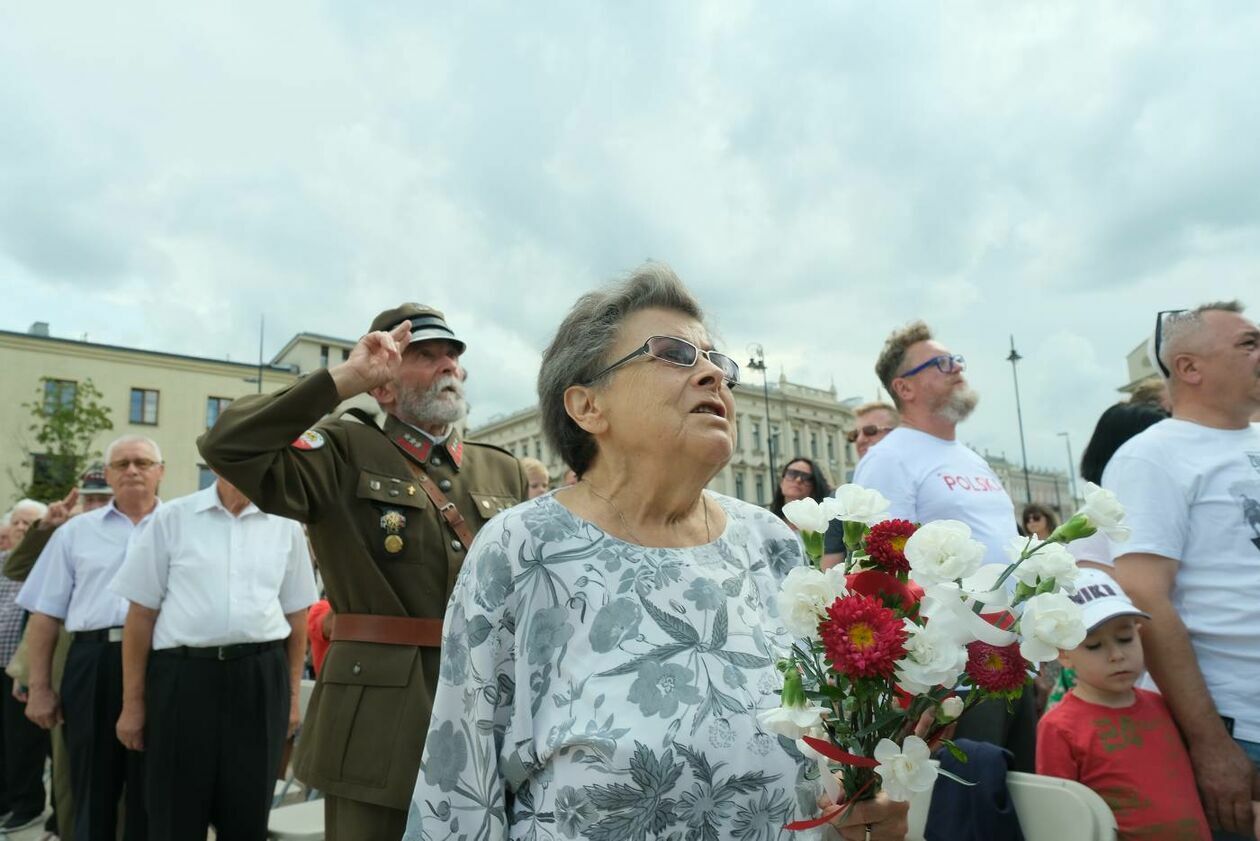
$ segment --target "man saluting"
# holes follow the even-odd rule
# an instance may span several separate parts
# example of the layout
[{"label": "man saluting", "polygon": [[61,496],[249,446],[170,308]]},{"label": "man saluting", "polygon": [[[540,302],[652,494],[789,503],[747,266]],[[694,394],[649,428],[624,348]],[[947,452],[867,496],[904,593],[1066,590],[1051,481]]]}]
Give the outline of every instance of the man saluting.
[{"label": "man saluting", "polygon": [[[409,303],[380,314],[343,364],[313,373],[277,393],[238,399],[198,441],[204,460],[263,510],[305,522],[334,614],[331,646],[309,708],[296,759],[297,777],[326,793],[325,829],[328,839],[398,839],[402,837],[438,678],[442,616],[470,540],[488,518],[525,498],[527,480],[513,455],[493,446],[462,441],[454,426],[466,413],[460,358],[465,347],[437,309]],[[368,392],[387,416],[382,430],[365,418],[326,418],[342,400]]]}]

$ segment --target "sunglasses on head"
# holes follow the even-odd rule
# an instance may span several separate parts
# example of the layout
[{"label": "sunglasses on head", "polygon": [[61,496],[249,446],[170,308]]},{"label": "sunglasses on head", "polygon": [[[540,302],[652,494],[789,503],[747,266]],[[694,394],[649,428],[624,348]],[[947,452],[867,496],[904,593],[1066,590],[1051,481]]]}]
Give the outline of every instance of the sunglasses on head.
[{"label": "sunglasses on head", "polygon": [[942,373],[948,374],[965,368],[965,360],[962,355],[950,354],[942,354],[931,358],[910,370],[900,374],[898,378],[910,378],[932,366],[936,366]]},{"label": "sunglasses on head", "polygon": [[1178,309],[1157,312],[1154,336],[1154,361],[1166,379],[1170,377],[1170,372],[1160,357],[1161,351],[1163,326],[1167,316],[1175,316],[1188,310],[1183,309]]},{"label": "sunglasses on head", "polygon": [[782,476],[787,479],[792,479],[804,483],[813,483],[813,477],[811,473],[791,468],[787,468]]},{"label": "sunglasses on head", "polygon": [[680,338],[668,336],[652,336],[639,348],[603,369],[582,384],[589,386],[619,367],[641,356],[649,357],[679,367],[693,367],[702,355],[720,370],[728,386],[733,386],[739,382],[739,366],[731,357],[713,350],[702,350],[692,343]]},{"label": "sunglasses on head", "polygon": [[846,440],[850,443],[855,443],[859,436],[863,436],[869,438],[881,433],[885,433],[890,431],[895,427],[883,427],[872,425],[866,425],[849,431],[845,434]]}]

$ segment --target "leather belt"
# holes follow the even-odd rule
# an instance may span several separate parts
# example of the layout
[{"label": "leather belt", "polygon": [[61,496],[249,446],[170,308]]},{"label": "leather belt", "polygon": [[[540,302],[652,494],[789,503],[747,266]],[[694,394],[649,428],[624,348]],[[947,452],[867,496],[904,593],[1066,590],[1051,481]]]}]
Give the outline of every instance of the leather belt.
[{"label": "leather belt", "polygon": [[121,642],[123,637],[123,627],[113,627],[94,630],[73,632],[73,640],[77,641],[100,642]]},{"label": "leather belt", "polygon": [[247,643],[235,644],[213,647],[199,647],[179,646],[166,649],[155,650],[152,654],[188,658],[217,660],[222,661],[231,660],[278,648],[284,644],[285,640],[275,640],[259,643]]},{"label": "leather belt", "polygon": [[337,613],[333,615],[331,640],[365,642],[395,645],[440,648],[442,641],[442,619],[363,614]]}]

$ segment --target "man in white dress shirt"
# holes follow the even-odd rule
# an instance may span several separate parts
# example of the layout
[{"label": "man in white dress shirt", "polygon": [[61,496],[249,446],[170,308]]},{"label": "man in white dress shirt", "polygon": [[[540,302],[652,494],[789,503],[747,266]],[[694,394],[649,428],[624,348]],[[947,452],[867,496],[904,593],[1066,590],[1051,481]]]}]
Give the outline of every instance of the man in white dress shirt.
[{"label": "man in white dress shirt", "polygon": [[[115,736],[114,726],[122,706],[122,630],[128,602],[107,588],[120,566],[133,531],[151,517],[160,504],[156,495],[163,473],[161,451],[151,439],[130,435],[115,440],[106,450],[106,482],[115,490],[112,503],[69,520],[54,532],[18,596],[18,603],[30,613],[27,635],[30,681],[26,716],[46,729],[64,719],[75,813],[75,841],[115,841],[120,797],[126,793],[124,841],[147,838],[142,791],[142,755],[125,749]],[[62,623],[73,636],[58,697],[50,682],[53,647]]]},{"label": "man in white dress shirt", "polygon": [[[926,323],[917,321],[890,334],[876,363],[876,372],[901,414],[901,425],[872,447],[859,462],[853,479],[856,484],[878,490],[891,501],[890,516],[915,522],[951,519],[967,523],[974,538],[986,546],[986,564],[1009,564],[1006,547],[1017,534],[1013,502],[986,460],[957,439],[957,426],[973,412],[979,398],[964,379],[964,360],[934,339]],[[1035,697],[1030,687],[1009,715],[1004,701],[989,701],[978,705],[959,721],[957,736],[998,744],[1014,752],[1013,770],[1033,772],[1035,765]]]},{"label": "man in white dress shirt", "polygon": [[220,838],[265,841],[268,814],[284,743],[299,723],[298,690],[306,643],[306,612],[319,597],[305,535],[299,523],[262,512],[224,478],[213,486],[167,503],[134,537],[111,589],[130,602],[123,642],[124,698],[116,735],[130,750],[146,752],[145,787],[151,837],[166,839],[204,839],[211,824]]}]

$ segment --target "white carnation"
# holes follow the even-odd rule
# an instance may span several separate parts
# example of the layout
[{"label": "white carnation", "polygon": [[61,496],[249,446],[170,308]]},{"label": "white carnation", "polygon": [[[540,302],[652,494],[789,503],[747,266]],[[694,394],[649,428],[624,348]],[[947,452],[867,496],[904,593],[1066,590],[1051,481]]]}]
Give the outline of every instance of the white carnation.
[{"label": "white carnation", "polygon": [[783,505],[783,516],[793,525],[802,531],[821,533],[826,531],[829,519],[828,515],[816,500],[807,497],[797,500],[792,500]]},{"label": "white carnation", "polygon": [[938,774],[938,769],[930,760],[930,751],[925,741],[918,736],[908,735],[900,748],[890,739],[881,739],[874,752],[874,759],[880,764],[875,768],[882,780],[882,789],[891,800],[908,801],[914,793],[926,791],[932,788]]},{"label": "white carnation", "polygon": [[1132,533],[1123,523],[1125,509],[1113,493],[1091,482],[1086,482],[1083,506],[1078,513],[1085,515],[1090,525],[1102,532],[1113,542],[1126,542]]},{"label": "white carnation", "polygon": [[834,504],[831,508],[833,516],[846,521],[863,523],[869,526],[887,519],[890,502],[878,491],[850,483],[840,486],[834,493]]},{"label": "white carnation", "polygon": [[953,686],[965,668],[968,656],[967,648],[959,642],[956,628],[948,623],[930,621],[923,627],[906,618],[904,624],[908,637],[905,646],[907,654],[896,663],[898,685],[905,691],[915,695],[923,693],[938,685]]},{"label": "white carnation", "polygon": [[1027,601],[1019,625],[1021,655],[1033,664],[1056,659],[1060,649],[1069,650],[1077,647],[1086,636],[1081,608],[1063,593],[1047,593],[1034,596]]},{"label": "white carnation", "polygon": [[781,706],[758,712],[758,719],[763,729],[786,737],[793,740],[798,740],[804,735],[809,734],[822,723],[822,714],[828,711],[823,707],[811,705],[799,706]]},{"label": "white carnation", "polygon": [[[1054,579],[1057,586],[1070,592],[1076,592],[1074,583],[1079,573],[1074,556],[1060,543],[1046,543],[1016,567],[1012,573],[1012,577],[1030,587],[1036,587],[1040,581]],[[1013,562],[1018,560],[1020,556],[1032,543],[1032,538],[1014,537],[1006,549]]]},{"label": "white carnation", "polygon": [[838,598],[847,593],[842,568],[836,567],[824,572],[808,567],[793,567],[784,579],[776,598],[780,617],[788,631],[795,637],[819,641],[818,624],[825,615],[826,609]]},{"label": "white carnation", "polygon": [[911,567],[911,578],[924,587],[935,584],[967,578],[975,573],[981,566],[985,552],[983,544],[971,538],[971,528],[964,523],[953,520],[941,520],[928,523],[918,528],[906,542],[904,553]]}]

